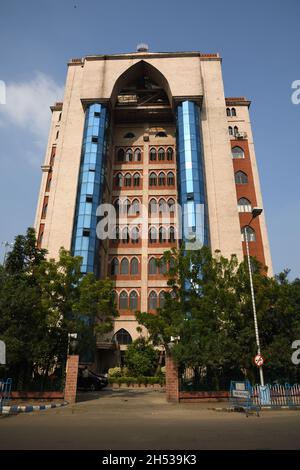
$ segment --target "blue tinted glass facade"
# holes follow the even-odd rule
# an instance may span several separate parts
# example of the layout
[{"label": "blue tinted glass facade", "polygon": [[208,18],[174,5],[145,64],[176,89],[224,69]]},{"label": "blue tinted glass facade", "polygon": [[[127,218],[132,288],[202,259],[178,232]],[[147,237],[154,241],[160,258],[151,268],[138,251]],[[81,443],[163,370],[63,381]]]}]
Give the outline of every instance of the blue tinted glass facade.
[{"label": "blue tinted glass facade", "polygon": [[73,236],[72,251],[74,256],[81,256],[83,260],[81,268],[82,272],[98,272],[97,261],[98,241],[96,237],[96,227],[97,223],[96,210],[101,200],[104,174],[105,154],[105,132],[107,125],[107,110],[102,104],[92,104],[87,108],[86,113],[79,178]]},{"label": "blue tinted glass facade", "polygon": [[199,106],[191,101],[183,101],[177,108],[177,156],[178,178],[179,200],[182,210],[182,239],[186,242],[191,241],[193,238],[202,244],[208,245],[209,241],[208,222],[203,160],[201,148],[200,113]]}]

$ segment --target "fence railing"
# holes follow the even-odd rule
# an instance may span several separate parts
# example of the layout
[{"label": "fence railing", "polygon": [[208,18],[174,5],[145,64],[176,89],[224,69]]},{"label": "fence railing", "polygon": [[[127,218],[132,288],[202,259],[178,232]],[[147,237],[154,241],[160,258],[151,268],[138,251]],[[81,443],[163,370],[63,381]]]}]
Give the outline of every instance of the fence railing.
[{"label": "fence railing", "polygon": [[2,407],[9,401],[10,397],[11,390],[12,384],[12,380],[11,378],[5,379],[7,380],[0,379],[0,412],[2,411]]},{"label": "fence railing", "polygon": [[259,406],[284,407],[300,407],[300,385],[298,384],[291,385],[287,383],[286,385],[274,384],[272,385],[268,384],[264,386],[256,385],[252,387],[252,397],[253,403]]}]

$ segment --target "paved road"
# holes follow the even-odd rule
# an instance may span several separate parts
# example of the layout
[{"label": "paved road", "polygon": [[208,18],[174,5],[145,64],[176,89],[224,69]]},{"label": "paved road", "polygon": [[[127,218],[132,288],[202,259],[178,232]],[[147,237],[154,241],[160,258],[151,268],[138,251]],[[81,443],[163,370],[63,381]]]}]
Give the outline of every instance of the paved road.
[{"label": "paved road", "polygon": [[156,449],[296,449],[300,449],[300,411],[264,411],[260,417],[252,416],[248,418],[243,414],[214,411],[206,408],[215,404],[166,404],[164,393],[134,390],[130,391],[125,390],[107,391],[83,395],[86,400],[67,407],[0,418],[0,449]]}]

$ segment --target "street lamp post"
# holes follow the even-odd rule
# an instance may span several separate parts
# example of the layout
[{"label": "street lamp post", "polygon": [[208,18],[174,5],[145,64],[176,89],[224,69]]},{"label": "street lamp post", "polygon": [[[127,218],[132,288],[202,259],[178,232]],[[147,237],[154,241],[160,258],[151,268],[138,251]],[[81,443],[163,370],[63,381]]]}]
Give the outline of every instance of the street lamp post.
[{"label": "street lamp post", "polygon": [[[246,250],[248,265],[250,284],[252,303],[254,322],[257,350],[257,354],[260,355],[261,353],[259,333],[258,326],[256,309],[254,289],[253,284],[253,280],[249,248],[248,231],[246,225],[244,231],[244,235],[246,247]],[[252,220],[261,214],[263,209],[256,207],[252,208],[252,217],[249,223],[249,227],[252,221]],[[264,382],[263,369],[262,366],[259,367],[260,381],[261,386],[264,386]]]}]

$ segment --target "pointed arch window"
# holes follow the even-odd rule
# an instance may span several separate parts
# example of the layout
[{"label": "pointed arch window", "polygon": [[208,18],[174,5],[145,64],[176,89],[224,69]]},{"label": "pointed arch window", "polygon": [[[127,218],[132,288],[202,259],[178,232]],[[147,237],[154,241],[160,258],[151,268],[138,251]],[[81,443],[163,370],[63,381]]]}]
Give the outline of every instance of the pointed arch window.
[{"label": "pointed arch window", "polygon": [[156,199],[154,199],[154,198],[150,200],[149,206],[149,210],[150,214],[158,213],[157,212],[157,207],[158,205]]},{"label": "pointed arch window", "polygon": [[149,237],[150,243],[157,243],[157,231],[156,227],[151,227],[149,233]]},{"label": "pointed arch window", "polygon": [[169,229],[169,234],[168,239],[169,243],[174,243],[175,241],[175,230],[173,226],[172,225]]},{"label": "pointed arch window", "polygon": [[248,182],[248,178],[247,174],[241,171],[237,171],[235,174],[235,183],[238,184],[247,184]]},{"label": "pointed arch window", "polygon": [[165,173],[161,172],[160,172],[158,176],[158,182],[159,186],[165,186],[166,182]]},{"label": "pointed arch window", "polygon": [[159,296],[159,304],[160,308],[164,308],[163,307],[165,303],[165,295],[166,295],[165,291],[160,291]]},{"label": "pointed arch window", "polygon": [[136,187],[140,186],[140,175],[139,173],[135,173],[133,177],[133,183],[134,187]]},{"label": "pointed arch window", "polygon": [[134,227],[131,231],[131,242],[136,244],[137,243],[139,242],[139,229],[136,227]]},{"label": "pointed arch window", "polygon": [[132,310],[137,310],[138,308],[138,295],[136,291],[132,291],[130,292],[129,301],[129,309]]},{"label": "pointed arch window", "polygon": [[149,181],[149,185],[152,186],[156,186],[157,184],[157,177],[156,173],[152,172],[151,174],[150,172]]},{"label": "pointed arch window", "polygon": [[132,338],[128,331],[122,328],[116,332],[114,336],[115,341],[120,345],[128,345],[132,343]]},{"label": "pointed arch window", "polygon": [[229,134],[230,135],[232,136],[233,134],[233,129],[230,125],[228,128]]},{"label": "pointed arch window", "polygon": [[175,212],[175,200],[171,198],[170,200],[169,198],[167,205],[168,203],[169,212],[170,214],[174,214]]},{"label": "pointed arch window", "polygon": [[134,162],[140,162],[141,160],[141,151],[138,147],[136,150],[135,148],[134,155]]},{"label": "pointed arch window", "polygon": [[231,113],[230,108],[226,108],[226,112],[227,116],[231,116]]},{"label": "pointed arch window", "polygon": [[113,276],[118,275],[119,267],[119,262],[117,258],[113,258],[112,262],[111,263],[111,275]]},{"label": "pointed arch window", "polygon": [[127,148],[129,149],[126,149],[125,157],[125,161],[128,162],[132,162],[133,158],[133,153],[131,148]]},{"label": "pointed arch window", "polygon": [[130,187],[131,185],[132,179],[130,173],[127,173],[125,176],[125,187]]},{"label": "pointed arch window", "polygon": [[157,268],[156,259],[154,258],[150,258],[149,263],[148,269],[149,275],[155,275],[157,272]]},{"label": "pointed arch window", "polygon": [[126,291],[121,291],[119,298],[119,309],[123,310],[127,310],[128,308],[128,295]]},{"label": "pointed arch window", "polygon": [[160,199],[159,202],[159,213],[164,213],[168,212],[168,206],[165,200],[166,199]]},{"label": "pointed arch window", "polygon": [[138,259],[135,257],[131,259],[130,266],[130,274],[133,275],[137,275],[138,273]]},{"label": "pointed arch window", "polygon": [[116,187],[122,187],[123,185],[123,175],[120,173],[118,173],[115,178],[115,183]]},{"label": "pointed arch window", "polygon": [[169,161],[173,161],[173,149],[170,147],[168,147],[167,152],[167,160]]},{"label": "pointed arch window", "polygon": [[232,158],[241,159],[245,158],[244,150],[240,147],[236,146],[232,148]]},{"label": "pointed arch window", "polygon": [[165,243],[167,240],[167,231],[165,227],[160,227],[159,230],[159,243]]},{"label": "pointed arch window", "polygon": [[244,242],[246,241],[245,234],[245,229],[247,232],[247,236],[248,242],[255,242],[256,240],[256,235],[255,231],[252,227],[248,226],[246,226],[241,229],[241,231],[242,241]]},{"label": "pointed arch window", "polygon": [[167,263],[165,259],[163,258],[161,258],[159,262],[158,269],[159,269],[159,273],[162,274],[166,274],[167,272]]},{"label": "pointed arch window", "polygon": [[167,183],[169,186],[173,186],[175,184],[175,180],[174,173],[172,172],[168,172],[167,177]]},{"label": "pointed arch window", "polygon": [[240,198],[238,201],[238,211],[241,212],[251,212],[252,210],[252,206],[250,201],[246,198]]},{"label": "pointed arch window", "polygon": [[153,310],[157,309],[157,293],[155,291],[151,291],[149,295],[149,300],[148,305],[149,303],[149,309],[152,310]]},{"label": "pointed arch window", "polygon": [[158,153],[158,160],[160,161],[164,161],[165,159],[165,152],[164,148],[160,147],[162,148],[159,148]]},{"label": "pointed arch window", "polygon": [[120,269],[120,274],[123,275],[128,275],[129,273],[129,262],[127,258],[123,258],[121,262]]},{"label": "pointed arch window", "polygon": [[236,113],[236,109],[235,108],[231,108],[231,115],[235,117],[237,114]]},{"label": "pointed arch window", "polygon": [[237,136],[239,132],[238,127],[236,126],[234,126],[234,135]]},{"label": "pointed arch window", "polygon": [[150,161],[156,161],[156,150],[155,148],[151,148],[150,151],[150,155],[149,153],[150,157]]},{"label": "pointed arch window", "polygon": [[129,231],[128,227],[124,227],[126,228],[123,228],[122,233],[122,242],[125,244],[129,243],[130,238],[129,235]]}]

